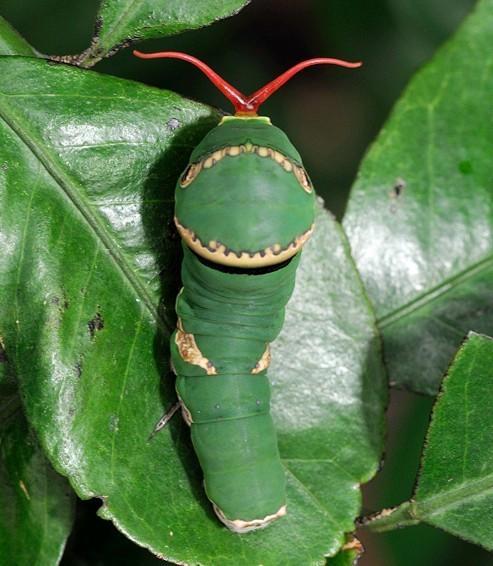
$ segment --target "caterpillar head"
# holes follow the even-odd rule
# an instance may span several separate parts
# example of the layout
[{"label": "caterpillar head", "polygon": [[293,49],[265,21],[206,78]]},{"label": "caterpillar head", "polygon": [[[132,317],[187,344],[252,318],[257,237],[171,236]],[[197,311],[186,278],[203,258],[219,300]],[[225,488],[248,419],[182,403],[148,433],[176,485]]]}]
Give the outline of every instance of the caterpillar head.
[{"label": "caterpillar head", "polygon": [[294,256],[309,238],[313,229],[315,196],[312,184],[302,164],[300,156],[285,134],[266,118],[256,115],[260,104],[302,68],[317,64],[335,64],[348,67],[358,67],[361,63],[350,63],[334,59],[319,58],[301,62],[248,97],[243,95],[202,62],[186,54],[173,52],[147,54],[133,52],[141,58],[171,57],[185,60],[200,68],[234,105],[236,112],[235,116],[228,116],[202,140],[193,152],[188,165],[178,181],[175,196],[175,223],[184,241],[195,253],[215,263],[242,268],[255,268],[278,264]]},{"label": "caterpillar head", "polygon": [[314,191],[297,152],[283,132],[262,118],[232,118],[225,119],[205,137],[192,154],[190,163],[177,183],[175,198],[175,222],[182,237],[190,248],[198,254],[214,262],[239,267],[258,267],[276,264],[293,256],[310,236],[314,220]]}]

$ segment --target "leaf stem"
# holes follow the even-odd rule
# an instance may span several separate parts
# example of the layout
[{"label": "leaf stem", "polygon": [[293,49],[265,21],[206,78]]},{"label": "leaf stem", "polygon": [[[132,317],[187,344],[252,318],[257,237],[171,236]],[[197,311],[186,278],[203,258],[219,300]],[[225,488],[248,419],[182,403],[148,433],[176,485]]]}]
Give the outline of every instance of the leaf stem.
[{"label": "leaf stem", "polygon": [[83,52],[82,52],[78,58],[77,66],[88,69],[93,67],[105,57],[105,55],[98,52],[95,52],[90,48]]},{"label": "leaf stem", "polygon": [[402,504],[395,508],[391,509],[384,509],[376,515],[372,517],[368,517],[363,524],[364,527],[374,532],[384,532],[407,526],[412,526],[417,524],[420,522],[415,513],[415,502],[411,500]]}]

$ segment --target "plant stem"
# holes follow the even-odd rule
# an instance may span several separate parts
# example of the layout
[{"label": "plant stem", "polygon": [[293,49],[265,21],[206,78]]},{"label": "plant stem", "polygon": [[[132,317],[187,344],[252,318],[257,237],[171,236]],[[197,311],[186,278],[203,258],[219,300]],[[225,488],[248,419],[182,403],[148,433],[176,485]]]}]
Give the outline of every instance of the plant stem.
[{"label": "plant stem", "polygon": [[417,524],[420,522],[415,513],[415,501],[408,501],[393,509],[385,509],[372,518],[368,518],[364,525],[368,529],[375,532],[383,532],[407,526],[412,526]]}]

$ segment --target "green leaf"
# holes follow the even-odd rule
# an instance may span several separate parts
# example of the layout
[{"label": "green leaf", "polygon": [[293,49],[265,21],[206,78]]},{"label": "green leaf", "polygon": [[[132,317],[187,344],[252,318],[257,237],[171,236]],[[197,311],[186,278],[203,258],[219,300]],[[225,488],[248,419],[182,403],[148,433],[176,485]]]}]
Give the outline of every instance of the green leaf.
[{"label": "green leaf", "polygon": [[482,0],[457,34],[412,81],[363,163],[352,191],[344,223],[358,268],[376,309],[391,383],[424,393],[435,394],[448,362],[467,332],[473,330],[488,334],[493,333],[493,163],[491,156],[493,133],[490,123],[490,94],[493,89],[492,56],[493,30],[493,0]]},{"label": "green leaf", "polygon": [[12,28],[6,20],[0,16],[0,56],[7,55],[14,55],[35,56],[36,52],[18,32]]},{"label": "green leaf", "polygon": [[418,483],[413,499],[391,512],[387,511],[368,524],[373,530],[387,530],[422,521],[480,545],[491,551],[493,547],[493,522],[491,518],[491,510],[493,506],[493,453],[491,449],[491,438],[493,434],[493,397],[491,393],[493,385],[493,338],[471,333],[458,352],[443,383],[442,390],[435,405],[424,451]]},{"label": "green leaf", "polygon": [[[0,394],[0,500],[2,504],[0,511],[0,554],[2,564],[14,564],[20,566],[35,564],[57,564],[62,555],[67,538],[71,530],[73,519],[74,500],[73,493],[65,479],[54,472],[40,448],[21,411],[19,398],[14,388],[9,393],[3,385]],[[2,357],[0,365],[5,365],[7,361]]]},{"label": "green leaf", "polygon": [[235,14],[248,4],[249,0],[169,0],[165,2],[158,0],[103,0],[97,18],[97,32],[92,44],[82,58],[82,65],[88,67],[94,65],[98,61],[134,41],[165,37],[208,25],[218,20]]},{"label": "green leaf", "polygon": [[361,543],[358,539],[354,538],[350,542],[345,545],[333,558],[328,559],[327,566],[356,566],[364,551],[364,549]]},{"label": "green leaf", "polygon": [[[2,504],[0,511],[0,554],[3,563],[21,566],[31,564],[57,564],[61,557],[72,527],[74,512],[74,495],[67,481],[53,471],[23,415],[15,377],[7,353],[2,328],[6,322],[2,316],[0,320],[0,500]],[[34,51],[29,44],[0,16],[0,55],[34,55]],[[4,175],[8,165],[5,161],[0,166],[0,176]],[[0,240],[4,244],[2,234]]]},{"label": "green leaf", "polygon": [[174,323],[173,303],[179,286],[178,239],[171,228],[174,184],[193,147],[218,118],[206,108],[165,91],[48,62],[5,58],[0,64],[4,79],[0,92],[2,162],[8,163],[0,190],[4,253],[0,261],[0,283],[5,290],[0,307],[0,320],[6,321],[5,336],[16,352],[15,360],[29,417],[55,467],[68,477],[81,498],[102,497],[104,505],[100,513],[136,542],[175,562],[236,564],[324,563],[324,555],[336,553],[360,508],[359,483],[372,477],[379,464],[386,391],[374,318],[352,262],[341,229],[326,212],[319,211],[318,230],[303,256],[296,293],[288,310],[286,328],[274,349],[273,379],[274,413],[288,479],[288,515],[266,530],[242,536],[231,533],[216,520],[201,484],[201,474],[191,447],[188,430],[178,417],[152,440],[148,439],[158,419],[175,399],[168,363],[168,333]]},{"label": "green leaf", "polygon": [[[326,546],[324,554],[331,555],[344,543],[343,533],[354,530],[354,518],[360,514],[361,499],[359,484],[368,481],[377,471],[382,448],[383,412],[386,402],[386,387],[381,361],[380,345],[374,324],[374,318],[351,260],[347,242],[341,228],[326,211],[319,207],[315,233],[302,255],[295,291],[287,309],[284,329],[272,348],[273,362],[269,370],[273,389],[273,408],[282,459],[286,469],[291,498],[289,504],[292,533],[285,531],[281,536],[285,540],[295,537],[302,519],[305,523],[302,533],[306,545],[316,532],[316,524],[310,527],[307,520],[297,516],[293,503],[303,495],[303,507],[308,506],[322,529],[320,535]],[[307,556],[298,558],[298,563],[307,563]],[[288,527],[279,522],[279,529]]]}]

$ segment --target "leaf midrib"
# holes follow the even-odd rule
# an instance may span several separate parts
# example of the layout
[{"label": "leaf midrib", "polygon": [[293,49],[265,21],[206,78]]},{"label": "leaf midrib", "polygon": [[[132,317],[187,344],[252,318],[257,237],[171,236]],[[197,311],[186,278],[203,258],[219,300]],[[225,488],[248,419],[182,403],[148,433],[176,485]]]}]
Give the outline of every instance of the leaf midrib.
[{"label": "leaf midrib", "polygon": [[337,529],[342,530],[337,521],[332,514],[325,504],[306,486],[288,466],[284,462],[284,467],[286,471],[300,487],[298,488],[302,491],[312,500],[314,504],[325,516],[330,523]]},{"label": "leaf midrib", "polygon": [[493,264],[493,254],[490,254],[481,260],[469,266],[465,269],[445,279],[439,284],[418,295],[409,301],[390,312],[378,318],[377,323],[381,330],[399,321],[400,319],[405,317],[450,291],[489,267]]},{"label": "leaf midrib", "polygon": [[493,472],[481,478],[468,481],[450,489],[442,491],[437,494],[421,500],[417,499],[412,502],[412,513],[417,519],[425,520],[433,515],[440,514],[459,504],[468,502],[472,498],[488,495],[493,495]]},{"label": "leaf midrib", "polygon": [[468,481],[430,496],[419,500],[419,488],[417,494],[417,498],[404,502],[389,513],[381,512],[369,520],[368,527],[376,532],[382,532],[422,522],[434,523],[434,517],[444,514],[449,510],[467,503],[474,499],[493,496],[493,472],[482,478]]},{"label": "leaf midrib", "polygon": [[115,29],[117,31],[125,26],[136,11],[141,8],[142,4],[144,4],[144,0],[130,0],[126,8],[120,10],[120,16],[113,21],[113,25],[108,27],[107,32],[98,37],[100,44],[104,49],[105,55],[116,44],[112,38],[115,34]]},{"label": "leaf midrib", "polygon": [[107,251],[109,256],[122,274],[124,279],[159,325],[168,330],[165,322],[159,315],[152,298],[134,272],[124,255],[115,246],[102,221],[92,212],[89,204],[82,195],[82,185],[67,173],[64,167],[60,165],[55,155],[46,149],[35,134],[11,107],[5,103],[4,97],[0,95],[0,116],[3,120],[18,137],[32,152],[64,194],[87,223],[93,233]]},{"label": "leaf midrib", "polygon": [[[146,0],[131,0],[125,9],[121,11],[120,16],[114,20],[113,25],[108,26],[106,33],[102,34],[98,37],[99,43],[104,50],[105,55],[120,42],[119,36],[122,35],[119,31],[127,26],[129,22],[144,4]],[[167,30],[169,26],[167,22],[162,21],[153,25],[146,23],[145,30],[161,30],[164,36],[168,35]],[[202,26],[196,22],[174,20],[174,26],[186,29],[196,29]],[[126,39],[131,40],[137,37],[135,34],[128,34]],[[218,16],[211,21],[215,21],[227,16]],[[240,5],[231,15],[238,12],[241,8]],[[112,38],[116,36],[118,40]]]}]

